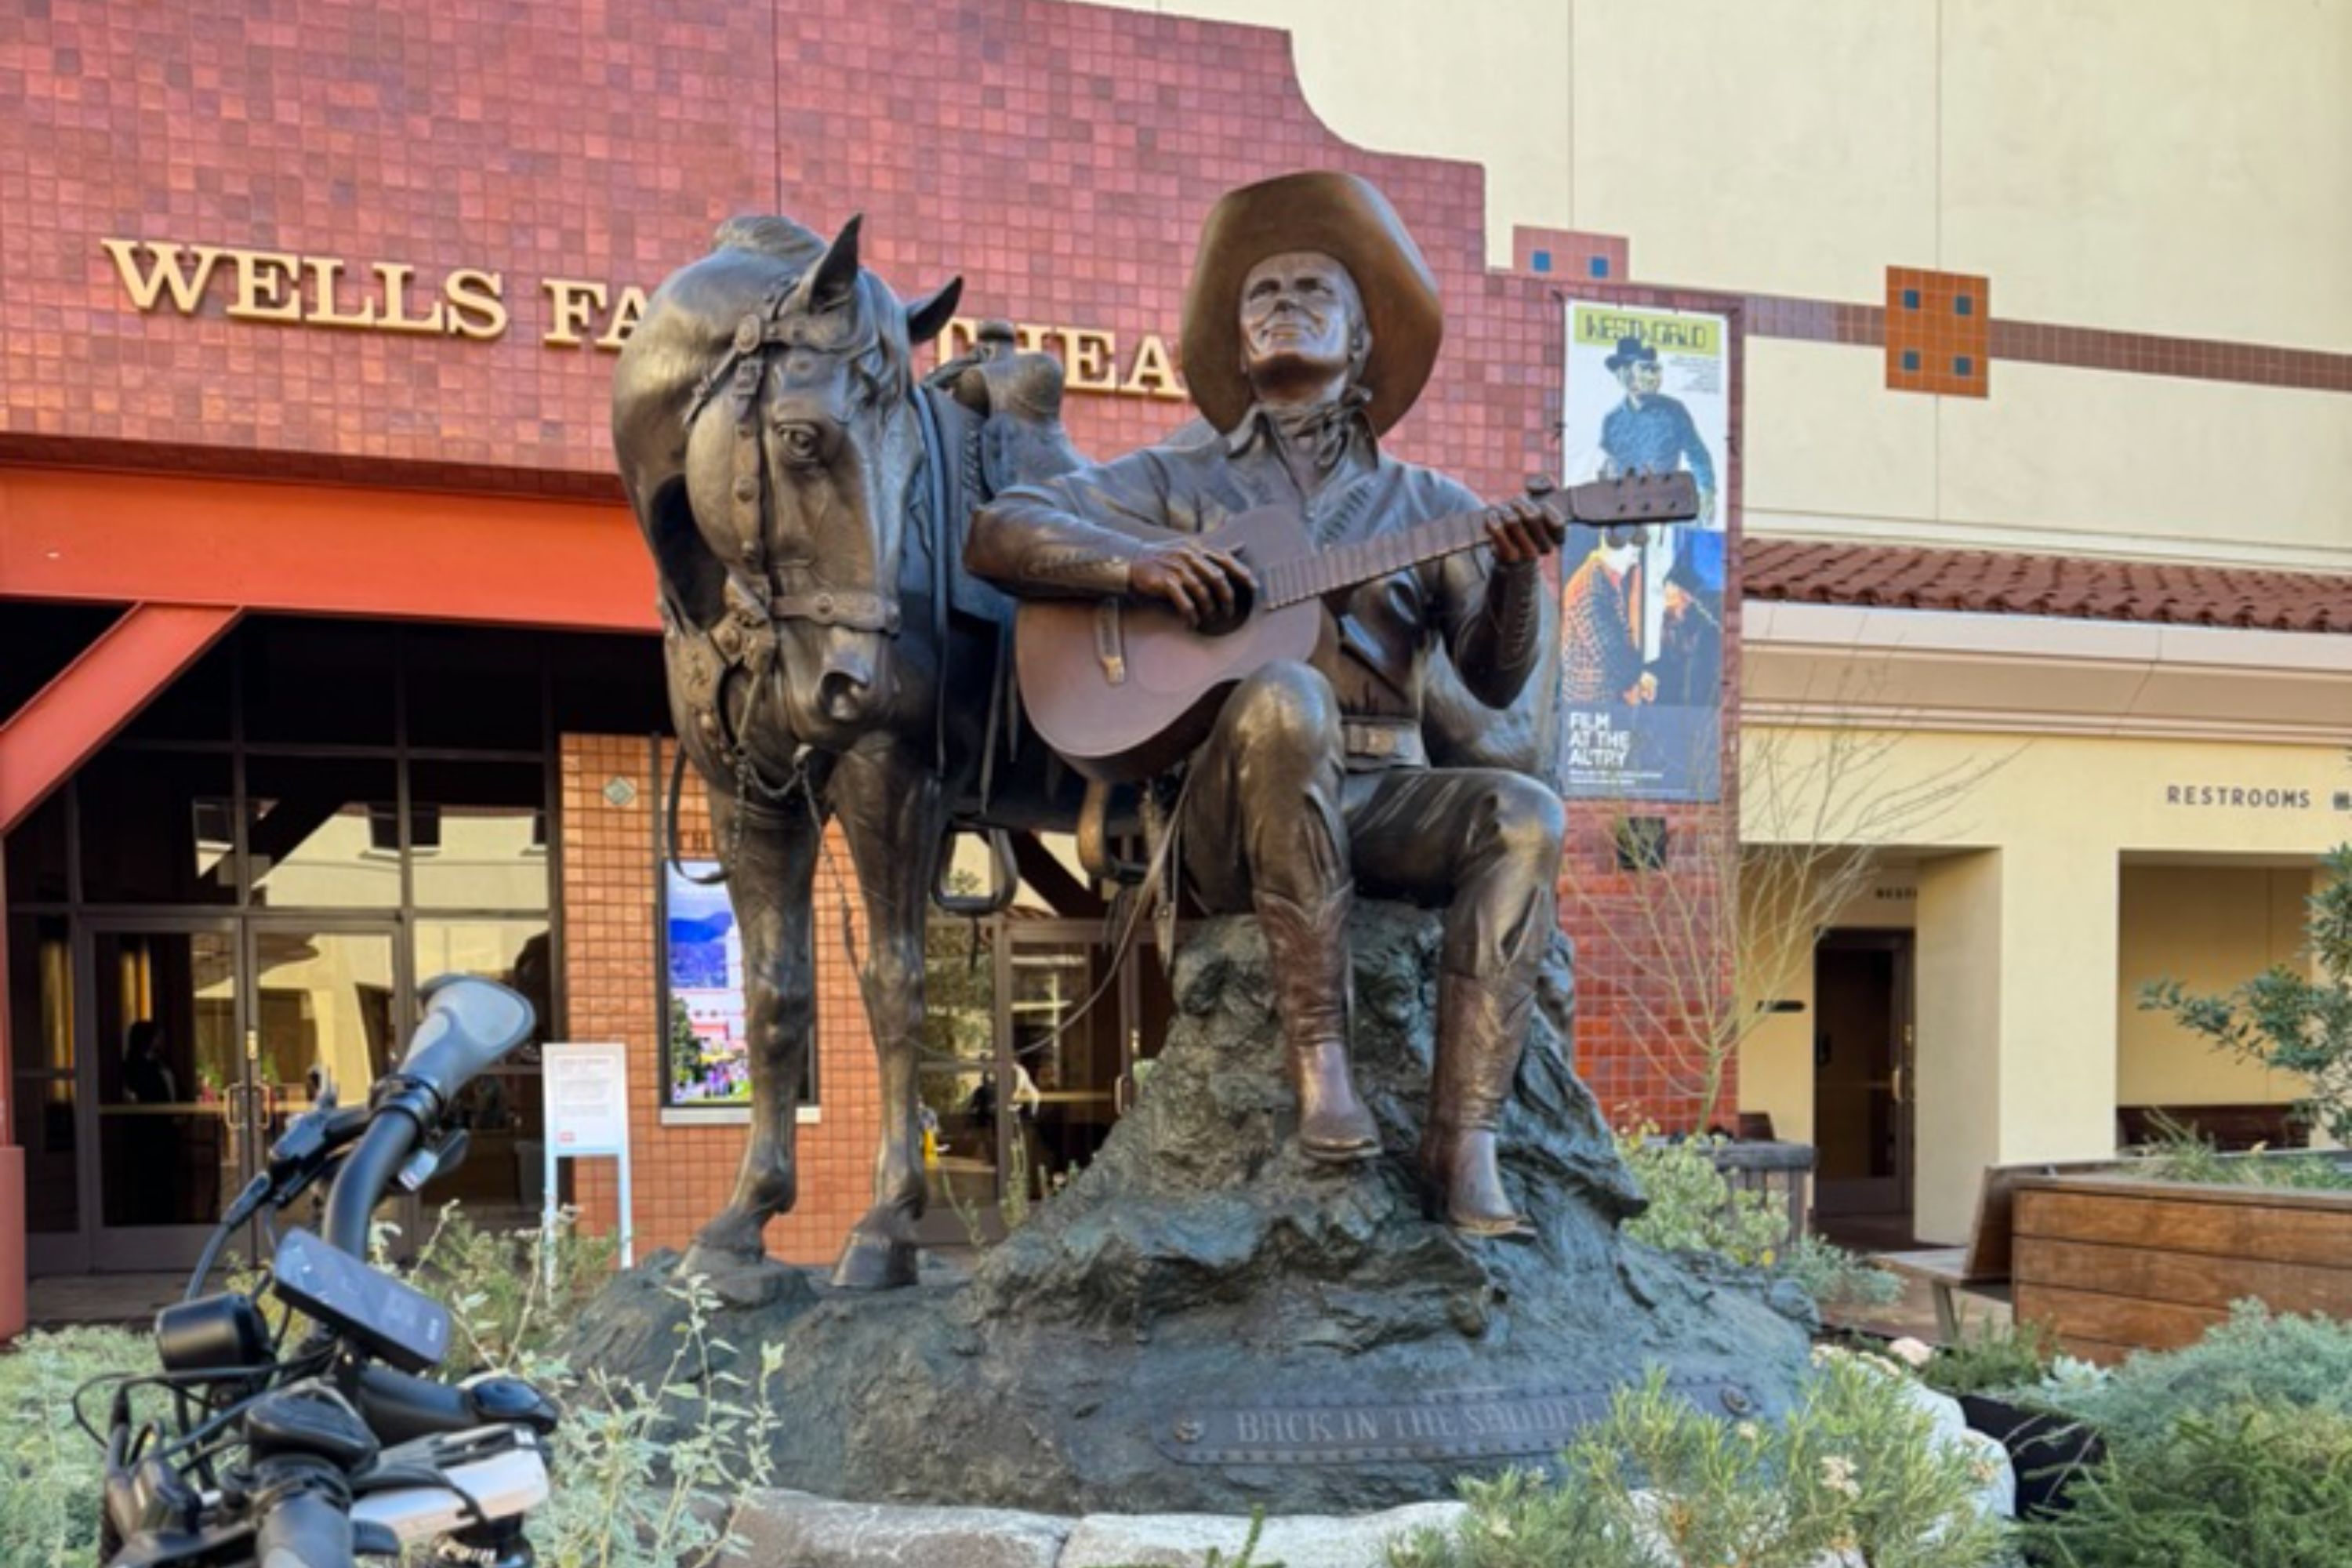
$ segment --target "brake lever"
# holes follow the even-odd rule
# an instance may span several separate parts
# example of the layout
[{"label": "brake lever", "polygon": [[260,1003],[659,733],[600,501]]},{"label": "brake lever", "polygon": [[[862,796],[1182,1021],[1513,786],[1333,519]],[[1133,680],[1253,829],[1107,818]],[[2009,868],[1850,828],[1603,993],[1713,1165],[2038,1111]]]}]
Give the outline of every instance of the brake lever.
[{"label": "brake lever", "polygon": [[463,1162],[469,1149],[470,1134],[466,1128],[445,1129],[429,1142],[417,1149],[403,1165],[396,1179],[400,1186],[411,1193],[419,1191],[433,1178],[455,1170]]}]

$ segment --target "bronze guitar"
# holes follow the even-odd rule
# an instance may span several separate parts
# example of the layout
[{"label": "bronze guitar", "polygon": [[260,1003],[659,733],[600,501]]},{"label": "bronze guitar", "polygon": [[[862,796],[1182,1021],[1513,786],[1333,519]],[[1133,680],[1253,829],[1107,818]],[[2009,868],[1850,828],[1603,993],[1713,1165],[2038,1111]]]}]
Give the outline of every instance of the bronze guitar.
[{"label": "bronze guitar", "polygon": [[[1234,554],[1253,570],[1257,588],[1229,622],[1194,627],[1164,603],[1117,600],[1025,600],[1019,608],[1015,634],[1016,669],[1028,719],[1045,741],[1087,778],[1115,784],[1145,779],[1182,759],[1205,739],[1231,687],[1272,661],[1309,659],[1320,638],[1325,597],[1482,543],[1487,539],[1484,510],[1457,513],[1328,549],[1317,549],[1297,510],[1275,506],[1242,514],[1198,537]],[[1691,474],[1631,476],[1549,491],[1535,499],[1559,521],[1597,526],[1685,522],[1698,516],[1698,492]]]}]

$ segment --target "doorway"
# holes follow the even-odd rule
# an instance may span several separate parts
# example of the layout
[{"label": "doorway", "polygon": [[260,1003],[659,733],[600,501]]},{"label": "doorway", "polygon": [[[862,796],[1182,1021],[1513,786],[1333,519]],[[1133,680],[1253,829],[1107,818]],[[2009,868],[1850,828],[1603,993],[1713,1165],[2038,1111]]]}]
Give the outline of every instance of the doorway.
[{"label": "doorway", "polygon": [[1907,931],[1832,931],[1816,946],[1814,973],[1814,1141],[1816,1148],[1815,1214],[1826,1220],[1867,1218],[1887,1228],[1907,1226],[1911,1205],[1914,1148],[1913,1065],[1913,933]]},{"label": "doorway", "polygon": [[97,917],[82,921],[72,982],[79,999],[71,1013],[89,1021],[70,1065],[47,1089],[77,1127],[66,1144],[75,1150],[73,1221],[33,1235],[33,1271],[169,1270],[192,1264],[228,1200],[265,1164],[269,1145],[331,1080],[344,1104],[360,1103],[394,1055],[406,976],[400,973],[401,947],[392,922],[247,917]]}]

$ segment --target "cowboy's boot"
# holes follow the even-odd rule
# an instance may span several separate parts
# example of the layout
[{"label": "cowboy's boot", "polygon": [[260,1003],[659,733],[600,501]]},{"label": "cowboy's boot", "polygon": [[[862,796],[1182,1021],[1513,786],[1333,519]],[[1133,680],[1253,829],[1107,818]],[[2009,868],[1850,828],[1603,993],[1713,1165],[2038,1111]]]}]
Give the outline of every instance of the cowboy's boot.
[{"label": "cowboy's boot", "polygon": [[1349,1066],[1349,961],[1343,926],[1352,900],[1352,884],[1344,883],[1308,907],[1261,889],[1253,900],[1268,947],[1277,1009],[1286,1043],[1290,1075],[1300,1102],[1299,1142],[1307,1156],[1326,1163],[1348,1163],[1371,1158],[1379,1152],[1378,1127],[1356,1093]]},{"label": "cowboy's boot", "polygon": [[1536,989],[1531,980],[1493,982],[1446,971],[1441,973],[1437,1046],[1432,1100],[1420,1152],[1428,1215],[1472,1236],[1527,1237],[1535,1234],[1528,1221],[1514,1209],[1501,1182],[1496,1155],[1496,1127],[1512,1088],[1530,1021]]}]

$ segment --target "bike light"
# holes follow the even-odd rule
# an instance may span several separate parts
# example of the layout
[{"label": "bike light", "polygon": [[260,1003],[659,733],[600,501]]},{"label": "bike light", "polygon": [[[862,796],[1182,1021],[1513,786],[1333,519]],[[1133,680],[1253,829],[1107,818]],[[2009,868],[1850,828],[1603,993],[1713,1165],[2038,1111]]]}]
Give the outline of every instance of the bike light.
[{"label": "bike light", "polygon": [[227,1371],[264,1366],[273,1359],[268,1329],[255,1301],[242,1294],[225,1292],[166,1306],[157,1314],[153,1334],[161,1364],[170,1372]]}]

